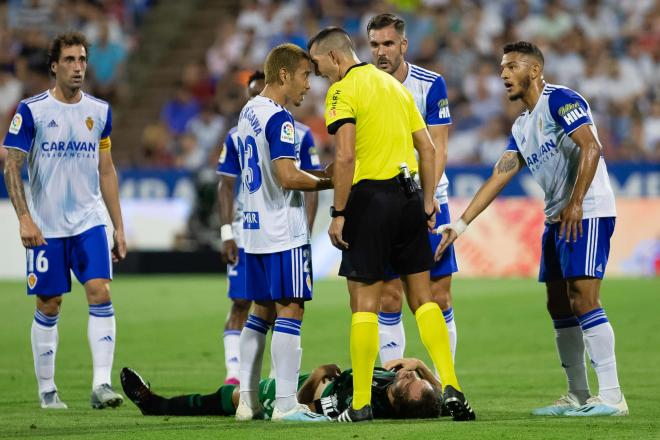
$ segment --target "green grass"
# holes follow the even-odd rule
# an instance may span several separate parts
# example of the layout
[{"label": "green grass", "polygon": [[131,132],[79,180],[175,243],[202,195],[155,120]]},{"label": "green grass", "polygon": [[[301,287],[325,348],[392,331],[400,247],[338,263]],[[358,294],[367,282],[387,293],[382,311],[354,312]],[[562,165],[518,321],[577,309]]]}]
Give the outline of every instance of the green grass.
[{"label": "green grass", "polygon": [[[60,336],[56,375],[61,396],[71,409],[59,413],[39,410],[31,355],[29,331],[35,302],[25,297],[23,283],[0,282],[0,438],[141,438],[285,439],[290,437],[391,439],[444,437],[457,439],[560,438],[598,439],[607,438],[659,438],[660,346],[660,280],[605,280],[602,290],[603,302],[616,333],[619,376],[631,410],[630,418],[542,419],[529,417],[529,409],[551,401],[564,391],[565,383],[554,347],[552,326],[546,313],[543,287],[532,280],[456,280],[454,284],[456,317],[459,333],[457,369],[462,385],[478,415],[477,423],[454,423],[447,419],[435,421],[380,421],[370,424],[309,426],[258,422],[238,424],[231,418],[193,417],[143,417],[130,401],[117,410],[92,410],[88,404],[91,382],[91,362],[86,337],[87,307],[79,285],[65,299],[59,326]],[[226,281],[220,277],[119,277],[113,284],[113,301],[118,319],[118,339],[113,380],[119,387],[118,370],[123,366],[132,366],[151,382],[155,390],[165,395],[189,392],[212,392],[225,378],[221,342],[222,328],[229,304],[225,296]],[[316,283],[316,298],[307,308],[303,332],[303,371],[322,363],[335,362],[342,366],[349,366],[348,335],[350,320],[345,282],[338,280]],[[405,318],[408,340],[407,355],[427,359],[409,312]]]}]

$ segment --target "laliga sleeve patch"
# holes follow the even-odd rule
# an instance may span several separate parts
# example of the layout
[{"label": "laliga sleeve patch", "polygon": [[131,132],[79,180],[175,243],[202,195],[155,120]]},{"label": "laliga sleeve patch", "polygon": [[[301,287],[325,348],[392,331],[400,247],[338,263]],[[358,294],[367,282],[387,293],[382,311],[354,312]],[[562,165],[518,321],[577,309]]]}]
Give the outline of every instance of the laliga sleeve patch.
[{"label": "laliga sleeve patch", "polygon": [[13,118],[10,124],[9,130],[9,133],[16,135],[18,134],[22,126],[23,120],[21,114],[17,113]]},{"label": "laliga sleeve patch", "polygon": [[227,151],[228,147],[226,143],[222,147],[218,162],[220,164],[224,164],[225,161],[227,156]]},{"label": "laliga sleeve patch", "polygon": [[295,132],[294,127],[292,123],[288,121],[283,123],[281,128],[280,141],[286,143],[295,144]]}]

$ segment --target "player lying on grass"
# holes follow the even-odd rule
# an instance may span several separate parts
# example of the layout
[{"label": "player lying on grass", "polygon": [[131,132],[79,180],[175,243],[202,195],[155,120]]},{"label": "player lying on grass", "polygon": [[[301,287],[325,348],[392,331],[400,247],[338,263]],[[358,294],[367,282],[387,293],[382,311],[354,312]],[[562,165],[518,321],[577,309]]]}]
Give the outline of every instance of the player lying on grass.
[{"label": "player lying on grass", "polygon": [[[440,416],[441,404],[439,399],[441,386],[429,368],[419,359],[407,358],[389,361],[383,368],[374,368],[371,403],[374,418],[380,419],[403,418],[435,418]],[[144,415],[201,416],[209,415],[228,416],[234,415],[239,401],[239,389],[237,385],[222,385],[216,392],[207,395],[191,394],[168,398],[155,394],[137,373],[128,367],[121,370],[121,382],[126,395],[138,406]],[[299,402],[306,405],[315,413],[335,418],[351,404],[353,392],[353,383],[352,370],[341,371],[336,364],[320,365],[310,373],[300,375],[297,396]],[[275,379],[269,378],[261,381],[259,385],[259,398],[269,418],[272,411],[275,398]]]}]

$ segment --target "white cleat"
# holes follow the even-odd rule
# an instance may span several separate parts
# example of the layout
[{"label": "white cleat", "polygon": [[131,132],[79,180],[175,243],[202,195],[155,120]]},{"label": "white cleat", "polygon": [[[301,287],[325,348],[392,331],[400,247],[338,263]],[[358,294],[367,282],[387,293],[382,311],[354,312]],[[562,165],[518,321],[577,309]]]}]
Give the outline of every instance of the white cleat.
[{"label": "white cleat", "polygon": [[578,400],[574,398],[571,394],[566,394],[568,395],[561,396],[554,404],[532,410],[532,415],[539,416],[563,416],[568,412],[579,408],[580,404]]},{"label": "white cleat", "polygon": [[575,417],[611,416],[627,416],[629,412],[625,397],[622,396],[620,401],[618,403],[614,404],[606,402],[599,396],[595,396],[588,399],[586,403],[578,408],[565,413],[566,416]]},{"label": "white cleat", "polygon": [[298,403],[297,405],[287,412],[280,412],[276,406],[273,410],[272,417],[272,421],[299,422],[329,422],[332,420],[328,417],[311,411],[309,407],[306,405]]},{"label": "white cleat", "polygon": [[108,384],[101,384],[92,390],[90,402],[93,409],[101,409],[109,407],[115,408],[123,404],[123,396],[113,390],[113,388]]},{"label": "white cleat", "polygon": [[41,408],[46,409],[66,409],[69,407],[65,403],[61,401],[58,395],[57,390],[52,390],[54,391],[47,392],[40,395],[40,402]]},{"label": "white cleat", "polygon": [[263,406],[259,403],[259,407],[255,409],[251,408],[245,401],[241,399],[235,413],[235,419],[239,421],[262,420],[268,419]]}]

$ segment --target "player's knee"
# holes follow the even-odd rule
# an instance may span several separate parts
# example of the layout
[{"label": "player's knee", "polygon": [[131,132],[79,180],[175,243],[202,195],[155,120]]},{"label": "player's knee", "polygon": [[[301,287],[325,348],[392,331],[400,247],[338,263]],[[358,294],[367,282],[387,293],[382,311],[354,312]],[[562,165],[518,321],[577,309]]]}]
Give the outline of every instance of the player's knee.
[{"label": "player's knee", "polygon": [[402,301],[403,293],[398,287],[394,286],[389,283],[385,283],[381,293],[380,302],[380,311],[388,313],[394,313],[402,311]]},{"label": "player's knee", "polygon": [[89,304],[102,304],[110,301],[110,286],[108,281],[102,280],[91,280],[85,284],[85,288],[88,301]]},{"label": "player's knee", "polygon": [[43,296],[37,296],[37,309],[41,312],[47,316],[54,316],[59,314],[60,308],[62,301],[62,296],[49,297]]},{"label": "player's knee", "polygon": [[247,315],[250,309],[252,302],[248,300],[236,299],[232,300],[232,304],[231,311],[232,314],[241,315]]}]

